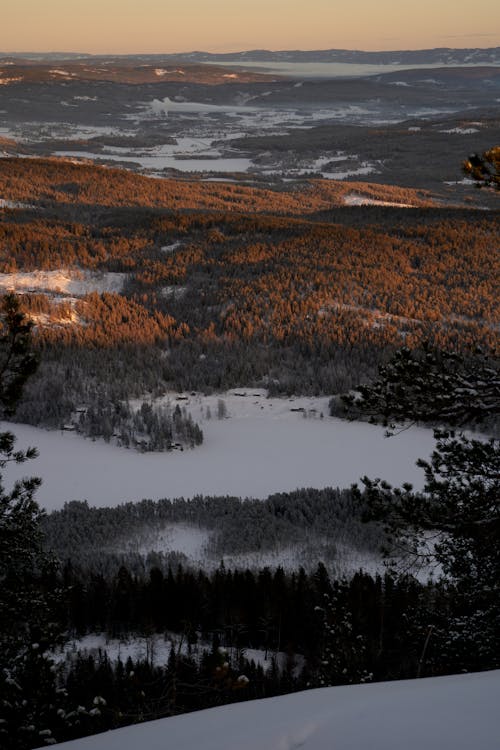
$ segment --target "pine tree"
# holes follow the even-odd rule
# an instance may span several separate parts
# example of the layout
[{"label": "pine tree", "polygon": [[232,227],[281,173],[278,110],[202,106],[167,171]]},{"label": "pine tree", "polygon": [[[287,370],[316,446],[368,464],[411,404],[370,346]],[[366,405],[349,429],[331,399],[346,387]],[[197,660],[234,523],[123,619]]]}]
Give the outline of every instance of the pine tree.
[{"label": "pine tree", "polygon": [[478,188],[487,187],[500,190],[500,146],[496,146],[484,152],[481,155],[473,154],[464,162],[462,166],[464,173],[475,181]]},{"label": "pine tree", "polygon": [[[54,664],[48,652],[56,645],[59,627],[61,595],[54,573],[54,564],[43,548],[40,523],[43,513],[33,497],[41,481],[35,478],[18,480],[9,492],[5,487],[0,473],[0,746],[6,750],[17,750],[55,743],[54,731],[63,727],[66,734],[70,726],[80,722],[78,713],[69,717],[64,690],[58,689]],[[21,395],[24,383],[37,366],[31,348],[31,326],[22,313],[18,299],[11,294],[3,299],[0,309],[0,408],[3,415],[12,414]],[[14,434],[4,431],[0,436],[0,471],[10,463],[21,463],[36,456],[36,449],[16,450]]]},{"label": "pine tree", "polygon": [[22,312],[19,300],[14,294],[8,294],[3,297],[0,304],[0,412],[3,417],[12,414],[21,396],[24,385],[29,376],[34,373],[38,365],[38,360],[32,349],[31,339],[32,324]]},{"label": "pine tree", "polygon": [[348,605],[348,591],[349,587],[346,581],[338,581],[333,584],[330,592],[324,592],[322,604],[315,607],[315,611],[320,621],[320,652],[317,670],[316,682],[320,687],[370,681],[373,677],[366,670],[364,666],[366,659],[366,646],[364,637],[354,630],[351,612]]},{"label": "pine tree", "polygon": [[421,349],[412,350],[407,347],[398,350],[387,364],[379,368],[379,378],[372,383],[358,386],[355,393],[341,397],[347,409],[347,417],[369,416],[373,421],[381,421],[393,431],[397,424],[410,421],[434,424],[439,423],[457,427],[467,424],[483,425],[500,415],[500,359],[493,354],[476,353],[474,357],[467,358],[456,352],[440,351],[425,345]]},{"label": "pine tree", "polygon": [[[426,565],[433,561],[442,573],[449,592],[449,608],[446,628],[441,624],[444,658],[456,669],[476,669],[500,666],[500,440],[493,438],[480,440],[442,429],[434,429],[435,449],[428,461],[421,459],[416,463],[425,471],[425,488],[418,494],[407,484],[395,489],[380,479],[371,480],[365,477],[362,501],[368,509],[366,517],[383,523],[398,557],[405,553]],[[482,356],[475,366],[458,355],[428,351],[415,354],[404,348],[380,373],[380,378],[372,385],[364,386],[355,402],[358,409],[380,414],[385,421],[411,419],[459,424],[474,422],[484,424],[490,416],[500,414],[500,384],[497,359]]]}]

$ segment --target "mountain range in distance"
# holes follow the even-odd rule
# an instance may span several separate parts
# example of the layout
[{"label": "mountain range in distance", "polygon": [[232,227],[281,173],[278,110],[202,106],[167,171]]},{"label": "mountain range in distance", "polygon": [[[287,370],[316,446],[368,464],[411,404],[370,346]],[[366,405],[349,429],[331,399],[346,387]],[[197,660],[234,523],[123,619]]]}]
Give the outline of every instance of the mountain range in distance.
[{"label": "mountain range in distance", "polygon": [[65,52],[22,52],[8,53],[0,52],[0,65],[10,60],[18,62],[21,58],[27,61],[60,60],[128,60],[138,62],[180,61],[185,62],[237,62],[241,63],[264,62],[340,63],[351,64],[396,65],[500,65],[500,46],[489,48],[439,48],[419,50],[369,51],[336,49],[322,50],[284,50],[280,51],[260,50],[220,53],[197,51],[179,53],[126,55],[93,55],[85,53]]}]

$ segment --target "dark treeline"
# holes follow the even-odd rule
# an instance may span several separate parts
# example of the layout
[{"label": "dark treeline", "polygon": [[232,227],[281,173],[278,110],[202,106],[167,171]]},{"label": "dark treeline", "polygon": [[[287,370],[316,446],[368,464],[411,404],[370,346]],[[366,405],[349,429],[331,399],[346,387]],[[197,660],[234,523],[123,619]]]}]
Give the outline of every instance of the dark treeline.
[{"label": "dark treeline", "polygon": [[[54,547],[61,564],[56,578],[51,582],[65,592],[60,614],[62,627],[75,638],[97,632],[125,640],[139,636],[153,639],[160,634],[173,643],[167,663],[159,665],[151,653],[140,659],[112,663],[105,653],[68,652],[62,679],[74,701],[89,706],[97,695],[102,701],[88,731],[119,725],[238,700],[260,697],[316,686],[435,675],[492,668],[491,655],[475,629],[475,600],[460,595],[460,584],[445,580],[423,582],[408,574],[371,575],[362,571],[342,577],[331,573],[321,559],[319,541],[322,537],[334,550],[337,543],[373,551],[384,539],[378,524],[367,525],[364,538],[358,531],[364,507],[364,498],[349,491],[327,489],[275,494],[264,501],[221,498],[132,503],[114,508],[91,509],[84,503],[72,503],[43,519],[46,544]],[[257,567],[223,565],[198,567],[194,564],[176,564],[167,555],[147,554],[139,565],[140,554],[115,554],[121,547],[154,549],[150,536],[176,524],[208,530],[220,555],[270,549],[309,541],[316,546],[315,563],[308,568]],[[247,649],[257,649],[274,658],[268,671],[244,658]]]},{"label": "dark treeline", "polygon": [[[211,642],[215,633],[222,647],[241,649],[246,648],[288,652],[303,655],[309,664],[317,664],[323,653],[325,632],[323,610],[331,607],[331,618],[337,612],[348,618],[353,639],[363,637],[364,668],[378,680],[414,676],[419,650],[418,627],[413,634],[414,643],[404,656],[395,654],[396,644],[412,630],[413,624],[407,621],[408,615],[424,602],[441,599],[440,606],[446,601],[445,593],[430,585],[422,585],[412,578],[373,577],[360,571],[348,581],[331,581],[324,566],[320,563],[310,575],[302,569],[295,573],[285,573],[281,567],[273,571],[267,568],[255,572],[248,570],[227,570],[222,566],[212,573],[186,570],[181,566],[164,574],[155,567],[146,578],[134,576],[123,565],[112,579],[97,575],[82,580],[70,564],[64,567],[63,582],[69,587],[68,624],[75,634],[102,631],[114,637],[131,633],[183,633],[193,643],[198,640]],[[445,663],[438,665],[430,655],[428,674],[447,670]],[[354,682],[353,674],[344,679],[338,674],[338,682]]]},{"label": "dark treeline", "polygon": [[[450,633],[446,623],[454,607],[453,590],[443,585],[422,584],[411,577],[371,576],[361,571],[348,580],[332,581],[322,563],[309,575],[303,569],[287,574],[281,569],[255,572],[220,569],[209,575],[201,571],[169,570],[166,575],[154,568],[148,578],[136,578],[123,566],[111,580],[97,575],[83,581],[69,565],[63,570],[63,581],[69,593],[67,603],[67,625],[76,635],[97,630],[116,636],[165,634],[172,644],[167,664],[155,664],[153,640],[150,654],[141,659],[111,662],[105,652],[69,654],[65,669],[65,685],[73,699],[81,705],[99,705],[88,731],[93,731],[230,702],[263,697],[318,686],[435,675],[483,668],[480,649],[464,649],[455,633]],[[244,655],[247,648],[260,649],[269,669],[265,670]],[[277,659],[278,653],[287,654],[284,662]]]}]

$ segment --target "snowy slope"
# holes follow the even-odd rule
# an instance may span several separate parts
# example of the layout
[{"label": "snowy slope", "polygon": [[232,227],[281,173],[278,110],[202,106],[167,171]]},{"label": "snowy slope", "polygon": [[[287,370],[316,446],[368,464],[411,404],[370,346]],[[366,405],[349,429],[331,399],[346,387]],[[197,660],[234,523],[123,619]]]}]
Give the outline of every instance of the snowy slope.
[{"label": "snowy slope", "polygon": [[466,750],[497,750],[500,746],[500,713],[497,708],[500,689],[500,670],[486,673],[313,690],[277,698],[237,704],[142,724],[58,745],[67,750],[211,750],[334,750]]}]

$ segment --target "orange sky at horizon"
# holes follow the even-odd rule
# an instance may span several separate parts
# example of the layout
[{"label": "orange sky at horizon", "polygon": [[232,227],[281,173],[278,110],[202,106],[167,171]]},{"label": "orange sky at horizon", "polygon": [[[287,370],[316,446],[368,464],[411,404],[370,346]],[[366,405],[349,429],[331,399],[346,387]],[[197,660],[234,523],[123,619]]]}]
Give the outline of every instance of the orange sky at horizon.
[{"label": "orange sky at horizon", "polygon": [[456,0],[357,0],[342,3],[330,0],[181,0],[23,0],[15,0],[2,9],[0,31],[0,52],[41,51],[72,51],[102,54],[167,53],[197,50],[225,52],[259,48],[272,49],[330,49],[396,50],[441,47],[488,47],[500,45],[500,3],[496,0],[477,0],[473,3],[462,3],[458,11]]}]

